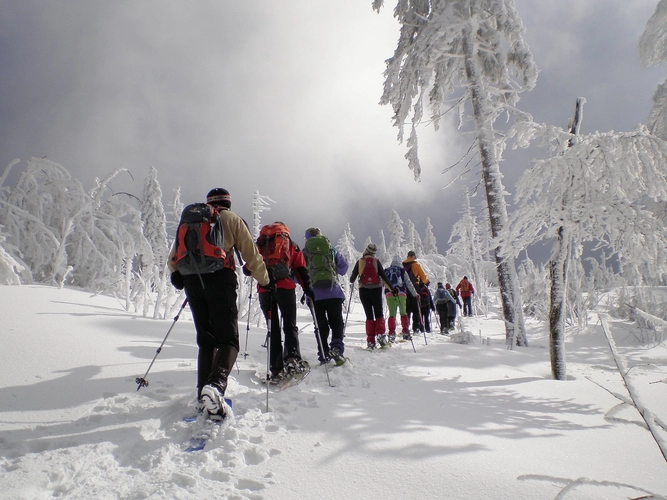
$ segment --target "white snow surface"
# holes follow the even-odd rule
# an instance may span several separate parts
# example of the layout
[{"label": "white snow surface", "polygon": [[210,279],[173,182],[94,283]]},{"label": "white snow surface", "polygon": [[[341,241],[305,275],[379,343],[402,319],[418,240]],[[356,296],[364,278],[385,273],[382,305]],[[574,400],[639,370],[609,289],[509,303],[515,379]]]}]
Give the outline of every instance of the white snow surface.
[{"label": "white snow surface", "polygon": [[[234,416],[200,452],[183,451],[194,426],[181,420],[193,412],[196,362],[193,324],[187,307],[169,336],[147,377],[150,386],[138,390],[134,378],[143,376],[174,320],[152,320],[125,311],[117,299],[73,289],[28,285],[0,287],[0,499],[191,499],[599,499],[664,498],[667,493],[667,463],[637,410],[620,400],[629,398],[595,313],[587,328],[567,335],[568,381],[551,380],[546,324],[528,322],[529,348],[506,349],[503,326],[497,315],[463,319],[476,343],[462,345],[436,333],[414,338],[415,353],[410,341],[379,352],[364,351],[363,308],[355,303],[347,321],[346,353],[352,362],[329,370],[331,388],[324,367],[317,365],[312,323],[307,308],[299,308],[301,352],[314,368],[302,384],[270,395],[267,413],[265,386],[258,380],[266,371],[265,328],[251,324],[244,358],[246,323],[240,323],[241,352],[226,395],[233,400]],[[667,346],[638,346],[632,323],[610,320],[612,334],[644,406],[664,423],[667,419]]]}]

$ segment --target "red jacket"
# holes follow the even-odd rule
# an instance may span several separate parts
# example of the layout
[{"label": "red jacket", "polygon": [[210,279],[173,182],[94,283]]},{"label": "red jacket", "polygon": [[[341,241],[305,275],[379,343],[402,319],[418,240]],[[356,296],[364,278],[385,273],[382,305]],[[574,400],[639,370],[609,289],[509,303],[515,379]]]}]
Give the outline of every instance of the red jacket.
[{"label": "red jacket", "polygon": [[[304,289],[310,287],[310,283],[305,260],[303,253],[296,244],[290,244],[290,259],[288,264],[290,269],[295,271],[294,275],[298,279],[299,283]],[[287,289],[296,289],[296,282],[291,277],[287,277],[278,280],[276,283],[276,288]],[[257,289],[259,293],[267,292],[269,289],[259,286],[258,284]]]},{"label": "red jacket", "polygon": [[463,278],[456,287],[456,292],[463,298],[470,297],[474,293],[474,289],[472,284],[465,278]]}]

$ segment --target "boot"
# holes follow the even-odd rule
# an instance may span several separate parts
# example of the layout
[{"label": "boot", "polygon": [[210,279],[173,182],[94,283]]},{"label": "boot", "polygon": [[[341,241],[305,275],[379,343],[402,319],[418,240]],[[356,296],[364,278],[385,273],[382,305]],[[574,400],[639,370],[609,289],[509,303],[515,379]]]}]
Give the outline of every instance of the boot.
[{"label": "boot", "polygon": [[197,382],[197,398],[201,399],[201,392],[208,380],[213,364],[213,360],[215,353],[215,348],[212,346],[199,347],[198,355]]},{"label": "boot", "polygon": [[385,319],[382,317],[378,318],[376,318],[375,323],[375,334],[378,335],[382,335],[386,333]]},{"label": "boot", "polygon": [[394,317],[389,317],[387,321],[388,333],[391,337],[396,335],[396,318]]},{"label": "boot", "polygon": [[224,346],[216,350],[206,385],[201,389],[201,401],[208,411],[211,416],[222,418],[226,416],[227,410],[227,406],[224,402],[224,396],[226,389],[228,376],[232,369],[238,355],[238,351],[235,347],[229,346]]},{"label": "boot", "polygon": [[407,315],[403,315],[400,317],[401,323],[402,331],[402,335],[409,334],[409,320]]},{"label": "boot", "polygon": [[366,320],[365,327],[366,330],[367,342],[370,348],[370,344],[375,344],[375,338],[376,330],[375,332],[376,325],[375,320]]}]

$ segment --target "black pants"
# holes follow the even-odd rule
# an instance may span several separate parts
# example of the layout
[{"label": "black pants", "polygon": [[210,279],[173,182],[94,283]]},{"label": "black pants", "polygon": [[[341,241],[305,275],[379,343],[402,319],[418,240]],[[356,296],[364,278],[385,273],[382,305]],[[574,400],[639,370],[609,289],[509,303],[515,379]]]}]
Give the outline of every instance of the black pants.
[{"label": "black pants", "polygon": [[417,298],[413,296],[409,293],[407,293],[406,298],[406,311],[408,318],[408,323],[409,325],[412,318],[413,330],[415,330],[415,326],[421,327],[421,321],[419,317],[419,303]]},{"label": "black pants", "polygon": [[431,311],[429,306],[428,305],[426,306],[421,306],[421,315],[424,329],[425,328],[425,333],[430,333],[431,331],[430,314]]},{"label": "black pants", "polygon": [[[314,302],[314,312],[321,342],[318,342],[318,359],[323,362],[329,355],[329,348],[338,348],[342,354],[344,351],[344,322],[342,309],[344,300],[337,298],[318,300]],[[327,343],[330,330],[332,334],[331,344]],[[324,352],[321,352],[320,343]]]},{"label": "black pants", "polygon": [[440,323],[440,327],[441,331],[449,328],[448,308],[446,303],[436,303],[436,309]]},{"label": "black pants", "polygon": [[[270,372],[275,373],[283,370],[285,361],[290,358],[301,360],[297,322],[296,294],[294,289],[284,289],[278,288],[273,296],[267,292],[259,294],[260,306],[268,322],[270,316]],[[284,351],[283,349],[281,329],[281,322],[285,338]]]},{"label": "black pants", "polygon": [[379,318],[383,318],[383,299],[382,290],[381,286],[376,288],[359,288],[359,296],[366,316],[366,320],[374,320]]},{"label": "black pants", "polygon": [[461,297],[461,299],[463,303],[463,316],[472,316],[472,296],[468,296],[470,297]]},{"label": "black pants", "polygon": [[196,341],[199,349],[198,354],[197,386],[199,397],[202,387],[208,383],[215,383],[226,386],[227,375],[231,372],[239,350],[238,316],[236,286],[236,274],[230,268],[214,273],[200,275],[192,275],[184,276],[184,288],[193,317],[196,333]]}]

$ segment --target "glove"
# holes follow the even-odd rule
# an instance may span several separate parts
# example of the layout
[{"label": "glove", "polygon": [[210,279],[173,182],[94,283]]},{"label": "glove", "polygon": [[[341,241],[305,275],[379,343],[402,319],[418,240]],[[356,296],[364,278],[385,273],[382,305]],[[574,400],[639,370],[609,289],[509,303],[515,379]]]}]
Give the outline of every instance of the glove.
[{"label": "glove", "polygon": [[393,296],[397,296],[399,295],[399,291],[398,287],[394,287],[392,291]]},{"label": "glove", "polygon": [[312,301],[314,301],[314,296],[315,296],[314,292],[312,288],[309,287],[304,290],[305,295]]},{"label": "glove", "polygon": [[267,288],[273,296],[276,292],[277,287],[276,285],[276,281],[271,271],[272,270],[268,270],[269,282],[267,286],[264,288]]},{"label": "glove", "polygon": [[242,268],[242,271],[245,276],[249,276],[248,277],[252,275],[251,271],[248,269],[247,264],[244,264]]},{"label": "glove", "polygon": [[172,273],[171,272],[170,280],[173,286],[178,290],[183,290],[184,286],[183,275],[182,277],[181,273],[177,270]]}]

